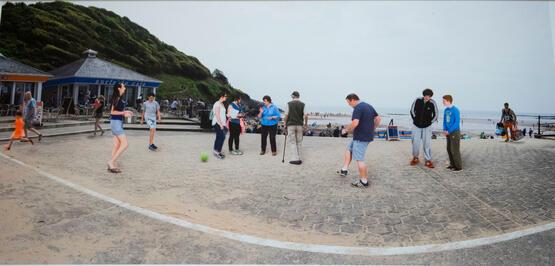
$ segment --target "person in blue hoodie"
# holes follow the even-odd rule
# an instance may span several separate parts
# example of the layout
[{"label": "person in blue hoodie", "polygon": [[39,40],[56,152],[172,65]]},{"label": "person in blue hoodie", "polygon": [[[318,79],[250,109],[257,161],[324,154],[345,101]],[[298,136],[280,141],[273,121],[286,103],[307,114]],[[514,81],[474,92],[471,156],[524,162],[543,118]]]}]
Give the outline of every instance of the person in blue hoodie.
[{"label": "person in blue hoodie", "polygon": [[262,124],[261,133],[261,151],[260,155],[264,155],[266,151],[267,141],[268,135],[269,135],[272,154],[273,156],[277,156],[276,138],[278,121],[279,123],[281,116],[279,110],[272,102],[271,97],[266,95],[263,98],[264,105],[260,108],[258,116],[261,120],[261,126]]},{"label": "person in blue hoodie", "polygon": [[460,152],[460,141],[461,137],[460,130],[460,121],[461,123],[460,113],[459,109],[453,105],[453,97],[450,95],[444,95],[443,98],[443,103],[445,107],[444,113],[443,128],[444,134],[447,139],[447,150],[449,157],[450,164],[447,169],[457,172],[462,171],[462,164]]}]

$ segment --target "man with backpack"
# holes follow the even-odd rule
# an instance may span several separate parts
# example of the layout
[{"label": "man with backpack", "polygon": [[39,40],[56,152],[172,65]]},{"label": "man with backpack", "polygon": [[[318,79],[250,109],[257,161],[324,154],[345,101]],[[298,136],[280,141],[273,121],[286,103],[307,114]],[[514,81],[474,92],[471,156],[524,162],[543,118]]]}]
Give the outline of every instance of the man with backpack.
[{"label": "man with backpack", "polygon": [[501,118],[500,123],[502,123],[506,131],[505,138],[505,142],[509,142],[510,139],[515,140],[516,140],[515,131],[517,123],[517,119],[516,115],[513,110],[509,108],[509,103],[505,103],[504,105],[504,109],[502,109],[502,114]]},{"label": "man with backpack", "polygon": [[432,123],[437,122],[438,114],[438,107],[436,103],[432,98],[434,92],[428,88],[423,91],[423,97],[417,98],[413,103],[410,111],[414,126],[412,140],[412,150],[413,158],[410,163],[413,167],[419,163],[419,155],[421,143],[422,143],[423,147],[425,162],[425,166],[429,168],[434,168],[434,165],[432,161],[431,149],[432,131]]}]

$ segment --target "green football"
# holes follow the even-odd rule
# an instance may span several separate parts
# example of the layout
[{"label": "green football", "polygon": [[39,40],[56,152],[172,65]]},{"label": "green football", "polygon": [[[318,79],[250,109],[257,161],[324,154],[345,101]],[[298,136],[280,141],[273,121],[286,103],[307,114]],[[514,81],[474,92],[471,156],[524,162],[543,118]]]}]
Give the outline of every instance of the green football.
[{"label": "green football", "polygon": [[207,162],[209,157],[208,154],[204,153],[201,153],[201,154],[200,158],[202,162]]}]

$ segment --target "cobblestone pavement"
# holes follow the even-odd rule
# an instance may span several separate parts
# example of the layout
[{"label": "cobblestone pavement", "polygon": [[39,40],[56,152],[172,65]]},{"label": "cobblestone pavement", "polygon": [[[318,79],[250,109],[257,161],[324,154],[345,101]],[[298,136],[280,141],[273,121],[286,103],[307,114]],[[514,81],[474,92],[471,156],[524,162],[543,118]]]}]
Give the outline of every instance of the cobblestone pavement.
[{"label": "cobblestone pavement", "polygon": [[[320,244],[381,247],[410,246],[434,243],[444,243],[490,236],[552,222],[555,203],[555,183],[553,166],[555,161],[555,142],[536,140],[508,144],[493,140],[462,141],[464,169],[463,173],[452,173],[442,168],[446,158],[444,141],[438,140],[432,143],[437,168],[433,170],[409,166],[410,141],[390,143],[380,141],[370,144],[367,155],[373,187],[365,190],[350,188],[350,179],[338,177],[335,171],[341,166],[341,159],[347,140],[327,138],[306,138],[304,143],[305,163],[299,167],[281,163],[281,156],[259,156],[259,135],[242,136],[241,145],[246,155],[231,156],[220,162],[212,157],[206,164],[199,161],[200,152],[210,152],[214,136],[208,134],[160,133],[158,140],[159,152],[149,152],[146,148],[147,135],[140,132],[130,132],[130,148],[120,163],[124,173],[114,176],[106,172],[105,165],[111,149],[111,138],[107,136],[94,138],[79,136],[47,139],[38,145],[14,145],[14,149],[5,154],[46,171],[99,192],[147,209],[215,228],[267,238],[287,241]],[[57,206],[75,205],[72,215],[78,216],[87,210],[79,207],[81,200],[74,199],[70,201],[58,200],[50,210],[56,212]],[[0,189],[1,199],[13,192],[13,188],[3,185]],[[282,151],[283,138],[278,138],[278,150]],[[553,233],[547,233],[548,242],[553,240]],[[41,198],[34,198],[30,204],[36,204]],[[396,264],[395,260],[376,261]],[[91,200],[82,195],[84,203]],[[548,252],[548,260],[554,254]]]},{"label": "cobblestone pavement", "polygon": [[405,256],[344,256],[292,251],[251,245],[216,237],[160,222],[122,209],[90,197],[85,198],[78,192],[60,185],[21,167],[4,161],[0,161],[3,168],[0,189],[0,210],[2,230],[0,230],[0,264],[74,263],[232,263],[246,263],[335,264],[386,264],[495,265],[509,264],[516,265],[551,265],[555,257],[555,252],[552,247],[555,243],[555,230],[503,243],[462,250]]}]

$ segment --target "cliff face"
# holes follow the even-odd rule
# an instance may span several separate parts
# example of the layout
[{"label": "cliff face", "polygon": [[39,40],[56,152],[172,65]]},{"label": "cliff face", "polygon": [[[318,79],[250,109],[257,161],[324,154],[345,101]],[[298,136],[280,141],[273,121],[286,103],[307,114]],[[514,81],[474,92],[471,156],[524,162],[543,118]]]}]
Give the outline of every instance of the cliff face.
[{"label": "cliff face", "polygon": [[158,91],[160,96],[173,97],[193,96],[208,101],[213,101],[218,93],[225,89],[233,95],[241,95],[245,98],[250,99],[246,94],[234,88],[222,77],[223,73],[216,70],[214,76],[197,58],[190,56],[163,42],[139,25],[108,10],[92,7],[86,7],[65,2],[27,4],[21,3],[15,4],[7,3],[3,6],[0,27],[0,53],[41,70],[48,71],[69,63],[80,58],[82,52],[89,48],[99,52],[99,57],[144,74],[158,78],[165,82]]}]

